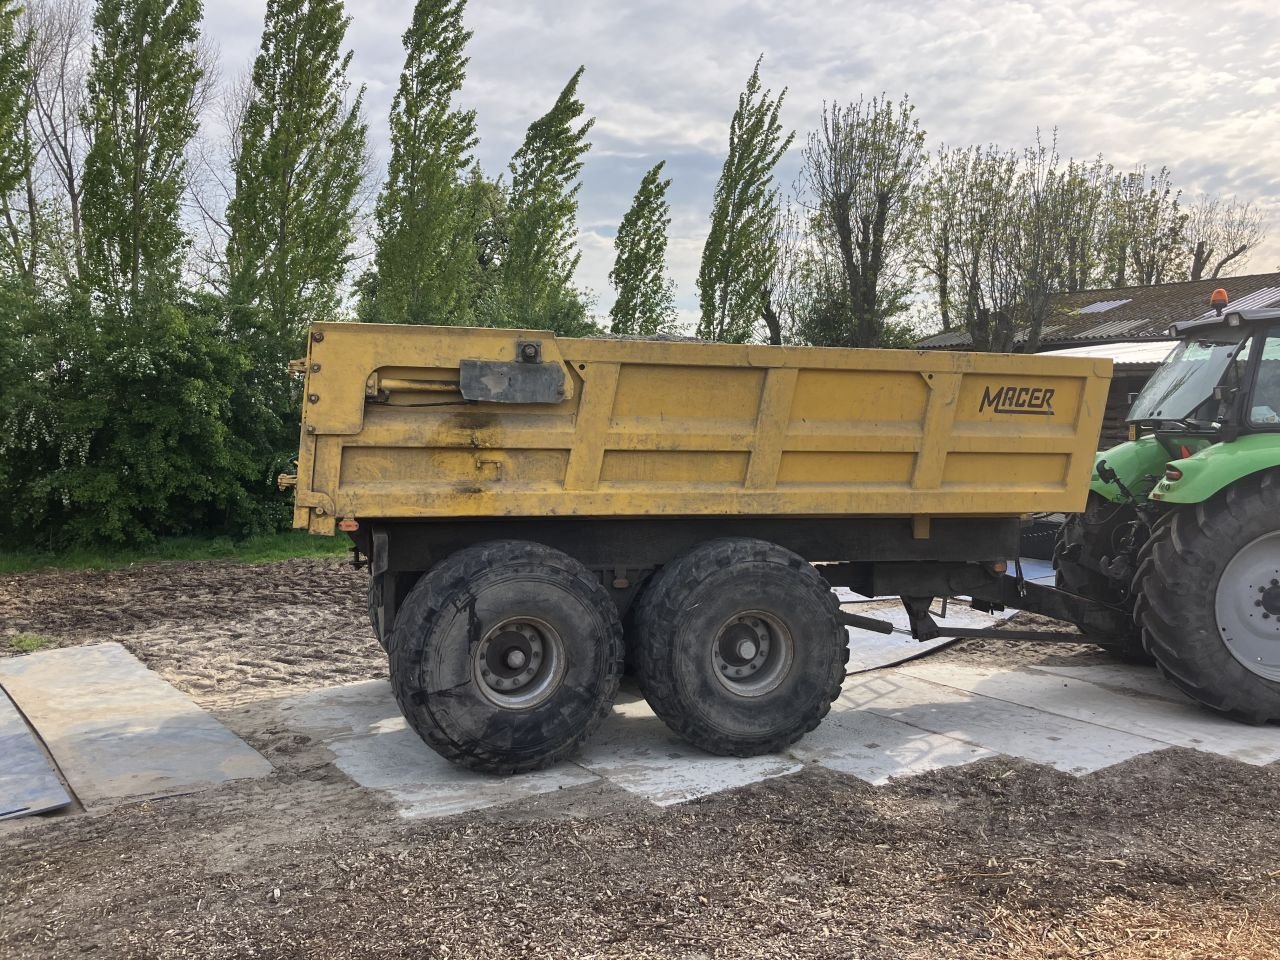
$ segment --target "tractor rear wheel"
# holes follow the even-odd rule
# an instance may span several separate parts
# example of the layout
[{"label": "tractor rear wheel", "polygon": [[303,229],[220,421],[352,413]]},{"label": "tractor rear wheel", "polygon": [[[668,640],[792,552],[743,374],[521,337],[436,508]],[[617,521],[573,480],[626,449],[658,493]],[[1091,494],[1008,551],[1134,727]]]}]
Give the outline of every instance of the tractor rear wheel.
[{"label": "tractor rear wheel", "polygon": [[815,568],[797,555],[764,540],[736,539],[709,540],[661,569],[645,591],[637,611],[637,657],[641,687],[653,711],[677,734],[710,753],[749,757],[782,749],[816,727],[840,692],[849,649],[836,598]]},{"label": "tractor rear wheel", "polygon": [[1176,508],[1167,522],[1155,526],[1148,562],[1140,569],[1139,586],[1142,596],[1138,611],[1146,645],[1164,673],[1180,689],[1209,708],[1247,722],[1259,723],[1280,720],[1280,471],[1246,477],[1202,504]]},{"label": "tractor rear wheel", "polygon": [[1134,512],[1128,505],[1111,503],[1095,493],[1090,493],[1084,513],[1070,515],[1060,531],[1053,558],[1057,587],[1069,593],[1121,607],[1125,612],[1117,615],[1112,626],[1107,629],[1079,627],[1087,639],[1118,659],[1133,663],[1150,664],[1154,662],[1142,645],[1141,631],[1132,619],[1133,600],[1128,585],[1104,574],[1099,567],[1104,557],[1113,557],[1120,552],[1119,540],[1127,524],[1136,518]]}]

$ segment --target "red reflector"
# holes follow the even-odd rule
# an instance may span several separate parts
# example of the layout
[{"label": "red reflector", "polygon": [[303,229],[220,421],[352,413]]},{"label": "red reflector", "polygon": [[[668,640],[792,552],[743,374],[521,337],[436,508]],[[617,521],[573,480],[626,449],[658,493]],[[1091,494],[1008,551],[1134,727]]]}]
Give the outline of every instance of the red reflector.
[{"label": "red reflector", "polygon": [[1174,467],[1167,467],[1165,473],[1165,479],[1170,482],[1175,482],[1181,480],[1183,476],[1182,471]]},{"label": "red reflector", "polygon": [[356,532],[359,528],[358,520],[347,518],[340,521],[338,525],[340,530],[343,532],[349,533]]}]

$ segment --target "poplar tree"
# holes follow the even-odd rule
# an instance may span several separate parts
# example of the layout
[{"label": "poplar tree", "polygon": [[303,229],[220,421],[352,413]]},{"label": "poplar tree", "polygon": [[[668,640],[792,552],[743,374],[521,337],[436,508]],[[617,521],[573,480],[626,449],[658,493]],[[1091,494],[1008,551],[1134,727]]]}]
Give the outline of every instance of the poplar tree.
[{"label": "poplar tree", "polygon": [[577,96],[577,86],[585,68],[580,67],[565,86],[550,111],[532,124],[510,164],[509,239],[502,268],[504,290],[513,326],[551,329],[561,333],[582,333],[594,329],[585,316],[586,308],[572,281],[581,256],[577,249],[577,199],[584,154],[591,148],[586,136],[595,120],[577,124],[586,109]]},{"label": "poplar tree", "polygon": [[728,151],[714,197],[710,231],[704,249],[698,279],[701,313],[698,336],[708,339],[742,343],[747,340],[764,314],[769,295],[769,286],[778,258],[775,224],[779,211],[779,195],[772,172],[793,141],[794,133],[783,134],[780,113],[786,90],[773,99],[769,90],[761,90],[759,71],[762,58],[757,61],[731,121]]},{"label": "poplar tree", "polygon": [[468,61],[462,53],[472,34],[463,28],[464,0],[418,0],[410,27],[403,37],[406,58],[390,116],[391,150],[387,179],[377,204],[376,297],[372,318],[392,322],[433,323],[466,323],[470,312],[470,289],[475,261],[474,237],[467,234],[470,225],[463,200],[465,170],[471,165],[470,151],[477,145],[475,112],[451,109],[452,100],[462,86]]},{"label": "poplar tree", "polygon": [[92,144],[85,161],[83,209],[89,282],[111,307],[126,313],[136,307],[143,292],[165,294],[177,284],[187,238],[180,220],[180,205],[186,182],[185,149],[197,130],[194,102],[202,72],[196,54],[202,8],[200,0],[99,0],[93,17],[94,39],[83,122],[90,131]]},{"label": "poplar tree", "polygon": [[28,184],[32,161],[31,137],[27,121],[31,75],[27,62],[31,37],[20,29],[21,6],[14,0],[0,0],[0,215],[5,225],[0,237],[4,251],[6,280],[10,276],[29,278],[34,267],[35,225],[27,222],[34,204],[29,199],[30,191],[21,189]]},{"label": "poplar tree", "polygon": [[365,165],[367,128],[360,115],[364,89],[348,104],[350,52],[341,52],[350,18],[344,16],[341,0],[268,0],[261,46],[253,68],[250,97],[238,133],[238,153],[234,162],[235,194],[228,207],[228,291],[237,326],[264,334],[274,356],[262,360],[281,360],[298,348],[306,324],[335,316],[354,238],[355,199]]},{"label": "poplar tree", "polygon": [[631,206],[620,224],[615,241],[616,253],[615,263],[608,277],[618,293],[611,314],[611,331],[616,334],[633,335],[652,335],[672,326],[675,319],[673,284],[666,271],[667,229],[671,221],[670,205],[665,196],[672,180],[660,178],[665,162],[660,162],[645,174]]}]

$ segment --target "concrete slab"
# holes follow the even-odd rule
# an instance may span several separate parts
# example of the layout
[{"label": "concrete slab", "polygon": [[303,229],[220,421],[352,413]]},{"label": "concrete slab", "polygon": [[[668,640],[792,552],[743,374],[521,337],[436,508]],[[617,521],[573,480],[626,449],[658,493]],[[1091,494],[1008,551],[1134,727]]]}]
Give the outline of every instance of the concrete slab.
[{"label": "concrete slab", "polygon": [[1028,668],[1038,673],[1044,673],[1088,682],[1112,690],[1120,695],[1132,695],[1140,697],[1153,697],[1183,704],[1194,702],[1163,677],[1154,666],[1147,667],[1115,663],[1080,666],[1037,664]]},{"label": "concrete slab", "polygon": [[1214,753],[1256,765],[1265,765],[1280,759],[1280,732],[1273,728],[1246,726],[1212,714],[1189,701],[1177,702],[1159,697],[1125,695],[1106,685],[1034,669],[1010,669],[991,665],[919,661],[897,668],[909,676],[1045,712],[1144,737],[1168,745],[1176,745]]},{"label": "concrete slab", "polygon": [[29,816],[63,808],[71,804],[71,799],[29,726],[7,695],[0,690],[0,820]]},{"label": "concrete slab", "polygon": [[791,755],[879,785],[894,777],[905,777],[936,769],[959,765],[994,756],[993,751],[955,738],[933,733],[868,711],[845,711],[831,713],[819,726],[790,749]]},{"label": "concrete slab", "polygon": [[261,776],[271,772],[271,764],[188,698],[148,669],[117,642],[40,652],[0,661],[0,683],[36,728],[79,800],[89,809],[119,801],[192,792],[234,780]]},{"label": "concrete slab", "polygon": [[612,713],[576,759],[578,763],[595,774],[660,806],[666,806],[777,776],[797,772],[803,764],[789,757],[776,755],[750,758],[719,757],[702,752],[675,736],[641,698],[631,693],[620,698]]},{"label": "concrete slab", "polygon": [[551,769],[515,777],[497,777],[466,770],[437,755],[407,725],[386,681],[377,680],[318,690],[289,699],[281,705],[281,714],[290,728],[314,737],[334,753],[336,766],[360,786],[387,793],[405,818],[439,817],[489,807],[598,780],[596,776],[573,763],[565,763]]},{"label": "concrete slab", "polygon": [[868,711],[927,731],[942,734],[1004,754],[1044,764],[1078,776],[1168,746],[1162,742],[965,691],[913,677],[901,671],[886,671],[849,679],[832,712],[842,715],[857,711]]}]

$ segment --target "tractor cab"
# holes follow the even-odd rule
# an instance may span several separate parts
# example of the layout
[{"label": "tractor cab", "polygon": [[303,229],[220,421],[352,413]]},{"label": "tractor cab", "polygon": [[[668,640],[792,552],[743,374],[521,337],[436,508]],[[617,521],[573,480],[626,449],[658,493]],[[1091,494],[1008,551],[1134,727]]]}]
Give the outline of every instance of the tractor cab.
[{"label": "tractor cab", "polygon": [[1181,341],[1136,398],[1127,419],[1136,432],[1149,431],[1158,436],[1173,436],[1218,442],[1229,441],[1247,433],[1280,431],[1280,308],[1229,311],[1224,290],[1215,292],[1215,316],[1174,324],[1170,332]]}]

